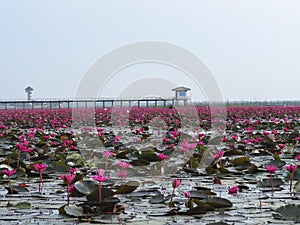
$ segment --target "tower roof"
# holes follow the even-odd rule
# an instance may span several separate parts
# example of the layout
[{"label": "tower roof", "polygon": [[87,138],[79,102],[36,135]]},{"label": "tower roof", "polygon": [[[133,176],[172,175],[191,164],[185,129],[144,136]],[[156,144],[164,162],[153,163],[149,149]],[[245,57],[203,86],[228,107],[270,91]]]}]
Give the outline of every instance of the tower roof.
[{"label": "tower roof", "polygon": [[28,92],[35,90],[31,87],[29,85],[26,89],[25,87],[25,91]]},{"label": "tower roof", "polygon": [[172,91],[190,91],[191,89],[186,87],[180,86],[179,87],[173,88]]}]

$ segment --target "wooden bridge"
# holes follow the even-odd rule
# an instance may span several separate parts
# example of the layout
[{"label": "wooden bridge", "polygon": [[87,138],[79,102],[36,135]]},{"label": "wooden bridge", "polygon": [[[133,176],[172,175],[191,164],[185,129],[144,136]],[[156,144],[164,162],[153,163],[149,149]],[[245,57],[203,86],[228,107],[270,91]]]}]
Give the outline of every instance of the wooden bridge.
[{"label": "wooden bridge", "polygon": [[[174,98],[169,97],[167,98],[155,98],[147,97],[149,98],[137,99],[139,98],[116,99],[111,98],[93,99],[49,99],[23,100],[0,100],[0,109],[6,109],[4,110],[13,109],[61,109],[84,108],[98,108],[121,107],[158,107],[183,106],[187,105],[191,106],[209,106],[211,102],[205,101],[197,101],[179,102]],[[285,101],[236,101],[218,102],[213,104],[220,104],[228,106],[300,106],[300,100],[289,101],[291,100],[287,100]]]}]

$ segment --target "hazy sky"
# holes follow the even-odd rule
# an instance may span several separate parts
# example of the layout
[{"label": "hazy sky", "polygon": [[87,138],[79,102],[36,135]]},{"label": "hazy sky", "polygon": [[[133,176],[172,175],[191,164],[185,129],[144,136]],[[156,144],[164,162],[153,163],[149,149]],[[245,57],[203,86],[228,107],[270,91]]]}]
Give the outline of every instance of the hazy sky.
[{"label": "hazy sky", "polygon": [[[93,0],[82,1],[70,0],[26,1],[0,0],[0,72],[1,80],[0,99],[16,99],[25,98],[24,88],[29,85],[34,88],[33,98],[71,98],[75,96],[80,81],[92,64],[112,49],[132,42],[152,40],[166,42],[178,45],[194,53],[208,66],[220,88],[225,99],[235,100],[300,99],[300,0],[290,0],[204,0],[151,0],[147,1],[139,0]],[[192,88],[193,99],[202,98],[203,93],[195,88],[194,84],[181,72],[167,66],[146,63],[141,65],[134,65],[118,72],[106,85],[101,96],[117,96],[123,91],[130,93],[129,88],[140,79],[154,76],[169,81],[170,86],[184,85]]]}]

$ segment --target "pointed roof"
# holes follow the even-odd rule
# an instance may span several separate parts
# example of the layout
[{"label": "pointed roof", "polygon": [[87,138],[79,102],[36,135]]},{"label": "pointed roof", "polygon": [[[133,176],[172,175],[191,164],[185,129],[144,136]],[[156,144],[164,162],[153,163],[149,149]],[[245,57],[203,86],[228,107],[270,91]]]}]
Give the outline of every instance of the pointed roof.
[{"label": "pointed roof", "polygon": [[29,85],[26,89],[25,87],[25,91],[28,92],[35,90],[31,87]]},{"label": "pointed roof", "polygon": [[173,90],[171,91],[190,91],[191,89],[186,87],[180,86],[176,88],[171,89]]}]

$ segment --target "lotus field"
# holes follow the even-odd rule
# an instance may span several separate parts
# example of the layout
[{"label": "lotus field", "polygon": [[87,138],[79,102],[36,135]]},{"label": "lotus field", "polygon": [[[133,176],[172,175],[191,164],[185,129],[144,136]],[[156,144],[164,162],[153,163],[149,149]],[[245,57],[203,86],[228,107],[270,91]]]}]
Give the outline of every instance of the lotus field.
[{"label": "lotus field", "polygon": [[300,107],[253,106],[218,108],[203,107],[189,108],[106,108],[93,111],[84,109],[37,110],[0,110],[0,191],[1,197],[0,224],[184,224],[292,224],[300,221]]}]

